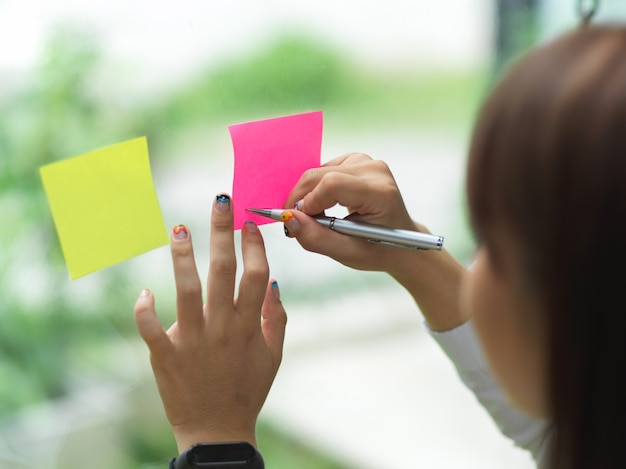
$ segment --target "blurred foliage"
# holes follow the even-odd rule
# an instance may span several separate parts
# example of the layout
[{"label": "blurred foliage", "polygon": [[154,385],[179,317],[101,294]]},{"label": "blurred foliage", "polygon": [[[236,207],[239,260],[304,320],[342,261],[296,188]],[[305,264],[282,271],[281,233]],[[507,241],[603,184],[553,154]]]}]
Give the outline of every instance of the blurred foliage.
[{"label": "blurred foliage", "polygon": [[417,127],[450,128],[468,125],[486,85],[485,74],[479,70],[416,70],[397,74],[363,68],[335,50],[303,37],[286,36],[278,39],[252,56],[239,57],[217,67],[213,66],[192,80],[183,89],[175,90],[169,97],[158,99],[148,112],[143,113],[142,133],[150,135],[151,142],[162,142],[174,133],[197,127],[205,128],[211,122],[229,123],[320,109],[324,110],[326,119],[338,116],[343,119],[343,126],[371,129],[372,125],[380,129],[392,127],[413,128]]},{"label": "blurred foliage", "polygon": [[[49,41],[42,62],[16,93],[11,94],[0,106],[0,213],[9,223],[0,224],[0,297],[0,316],[3,320],[0,339],[0,416],[30,404],[59,396],[68,390],[68,356],[80,356],[81,347],[108,340],[111,333],[118,334],[111,326],[103,328],[103,322],[93,304],[76,305],[70,294],[62,254],[43,192],[38,171],[39,166],[125,138],[124,119],[109,119],[106,105],[91,87],[93,77],[100,65],[101,52],[90,36],[78,31],[63,29]],[[124,283],[119,276],[105,277],[105,289],[114,309],[127,310],[128,293],[114,286]]]},{"label": "blurred foliage", "polygon": [[334,51],[298,37],[287,37],[263,50],[256,56],[225,64],[217,70],[210,69],[187,88],[174,95],[164,110],[168,123],[182,126],[217,118],[224,115],[241,116],[252,114],[275,114],[290,109],[325,108],[330,105],[337,105],[348,100],[356,91],[354,85],[359,86],[359,81],[353,79],[351,70]]},{"label": "blurred foliage", "polygon": [[351,469],[332,456],[322,454],[317,450],[311,447],[300,440],[286,434],[278,428],[265,422],[260,422],[258,426],[258,443],[263,452],[263,456],[267,467],[276,468],[321,469]]},{"label": "blurred foliage", "polygon": [[[99,273],[99,302],[76,297],[76,289],[71,289],[59,244],[40,181],[39,166],[137,136],[148,135],[152,157],[162,163],[162,148],[172,136],[183,136],[195,129],[246,119],[321,109],[349,126],[419,126],[452,126],[468,123],[483,90],[483,74],[473,71],[418,72],[392,76],[360,68],[332,49],[301,37],[285,37],[251,55],[213,66],[181,88],[151,102],[129,107],[125,99],[116,99],[117,84],[101,80],[106,66],[99,45],[88,32],[63,26],[48,41],[39,66],[0,102],[0,209],[4,222],[0,226],[0,318],[0,420],[33,404],[67,395],[79,375],[95,365],[103,373],[114,373],[115,363],[91,361],[92,353],[123,336],[136,337],[131,311],[136,291],[129,291],[128,272],[118,268]],[[317,459],[313,451],[282,436],[276,429],[265,426],[258,437],[271,460],[286,460],[284,467],[292,467],[295,460],[300,468],[341,468],[330,459]],[[138,460],[150,460],[172,453],[172,441],[167,427],[158,433],[144,428],[129,429],[128,442]]]}]

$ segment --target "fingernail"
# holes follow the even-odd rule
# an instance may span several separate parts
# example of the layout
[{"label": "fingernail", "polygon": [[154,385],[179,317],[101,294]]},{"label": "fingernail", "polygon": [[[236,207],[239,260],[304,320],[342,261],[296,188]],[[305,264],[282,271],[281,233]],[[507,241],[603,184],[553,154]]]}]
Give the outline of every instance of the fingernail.
[{"label": "fingernail", "polygon": [[230,209],[230,202],[231,200],[229,196],[225,194],[220,194],[216,196],[216,202],[215,206],[217,211],[224,214],[228,213]]},{"label": "fingernail", "polygon": [[283,226],[285,236],[288,237],[290,237],[289,231],[286,225]]},{"label": "fingernail", "polygon": [[173,239],[178,240],[184,240],[188,238],[189,234],[187,227],[184,225],[177,225],[173,228],[172,233],[172,235]]},{"label": "fingernail", "polygon": [[293,209],[298,210],[300,210],[300,208],[303,202],[303,199],[301,199],[295,203],[293,207]]},{"label": "fingernail", "polygon": [[285,232],[287,236],[294,235],[298,230],[300,226],[299,222],[296,219],[291,211],[285,211],[281,214],[281,218],[285,226],[285,228],[289,230]]},{"label": "fingernail", "polygon": [[280,291],[278,286],[278,282],[275,280],[274,280],[271,285],[272,291],[273,294],[276,299],[280,299]]},{"label": "fingernail", "polygon": [[148,289],[143,289],[140,293],[139,297],[146,297],[150,295],[150,290]]},{"label": "fingernail", "polygon": [[246,220],[244,223],[244,228],[245,228],[247,232],[254,233],[259,231],[258,227],[255,222],[254,222],[250,220]]}]

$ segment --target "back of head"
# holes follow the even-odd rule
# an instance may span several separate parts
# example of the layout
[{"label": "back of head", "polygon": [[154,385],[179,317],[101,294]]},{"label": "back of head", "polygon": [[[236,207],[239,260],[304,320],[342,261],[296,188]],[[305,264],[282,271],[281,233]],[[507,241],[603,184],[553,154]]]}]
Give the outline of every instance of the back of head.
[{"label": "back of head", "polygon": [[504,226],[514,237],[522,262],[523,276],[527,285],[539,298],[545,312],[549,352],[550,388],[549,402],[555,429],[552,468],[626,467],[626,452],[622,447],[622,426],[626,420],[626,345],[621,328],[622,297],[626,292],[626,44],[626,27],[605,25],[582,27],[532,51],[511,67],[485,104],[478,119],[470,151],[467,185],[471,219],[477,233],[488,246],[497,226]]}]

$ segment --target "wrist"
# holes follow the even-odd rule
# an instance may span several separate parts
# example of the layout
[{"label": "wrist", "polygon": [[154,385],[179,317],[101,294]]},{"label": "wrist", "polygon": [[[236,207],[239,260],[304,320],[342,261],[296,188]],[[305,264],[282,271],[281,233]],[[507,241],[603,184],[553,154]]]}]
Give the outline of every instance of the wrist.
[{"label": "wrist", "polygon": [[462,282],[468,270],[445,250],[442,251],[418,251],[406,254],[402,260],[398,260],[393,271],[387,272],[411,294],[432,331],[443,331],[452,329],[467,321],[467,314],[460,307],[460,296]]}]

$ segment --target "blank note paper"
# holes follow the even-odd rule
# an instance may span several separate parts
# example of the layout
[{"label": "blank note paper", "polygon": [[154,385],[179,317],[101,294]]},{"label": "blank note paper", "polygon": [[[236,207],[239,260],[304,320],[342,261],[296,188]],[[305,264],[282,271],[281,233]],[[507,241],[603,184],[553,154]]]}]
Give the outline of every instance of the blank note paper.
[{"label": "blank note paper", "polygon": [[74,279],[169,243],[169,238],[155,191],[151,172],[146,137],[141,137],[41,167],[40,173],[70,276]]},{"label": "blank note paper", "polygon": [[245,208],[281,208],[285,202],[288,195],[305,170],[320,166],[321,154],[322,126],[323,120],[321,111],[312,112],[251,122],[229,126],[234,150],[234,174],[233,189],[234,229],[240,229],[246,220],[253,220],[259,225],[274,222],[267,218],[251,214]]}]

